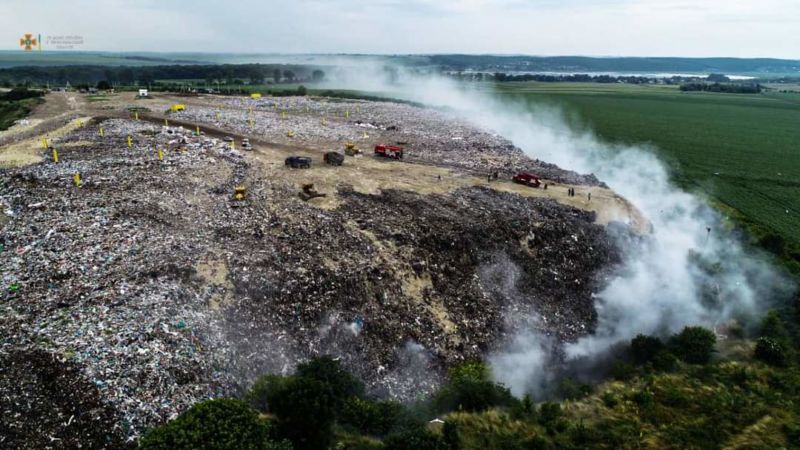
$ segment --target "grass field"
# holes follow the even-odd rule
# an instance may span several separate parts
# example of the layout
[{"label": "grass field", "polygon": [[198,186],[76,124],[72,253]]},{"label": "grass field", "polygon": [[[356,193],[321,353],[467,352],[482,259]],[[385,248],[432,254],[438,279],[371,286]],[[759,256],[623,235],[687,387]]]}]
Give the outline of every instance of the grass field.
[{"label": "grass field", "polygon": [[631,144],[644,143],[654,146],[670,167],[675,181],[684,188],[702,192],[725,207],[758,238],[770,245],[781,247],[783,240],[800,244],[800,94],[771,92],[760,95],[702,93],[683,93],[673,86],[651,86],[532,82],[499,84],[495,88],[500,95],[521,96],[531,103],[557,104],[577,126],[589,126],[604,140]]}]

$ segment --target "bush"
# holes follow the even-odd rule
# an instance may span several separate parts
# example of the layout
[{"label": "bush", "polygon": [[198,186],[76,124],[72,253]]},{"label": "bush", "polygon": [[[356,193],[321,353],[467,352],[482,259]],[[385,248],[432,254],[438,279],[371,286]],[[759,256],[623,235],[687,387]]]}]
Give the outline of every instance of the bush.
[{"label": "bush", "polygon": [[268,423],[259,418],[257,412],[244,402],[233,399],[219,399],[198,403],[174,420],[160,427],[152,429],[145,434],[140,441],[138,448],[142,450],[194,450],[198,449],[211,450],[262,450],[282,448],[268,441],[269,428]]},{"label": "bush", "polygon": [[389,401],[381,401],[379,402],[352,397],[344,403],[339,421],[342,425],[349,426],[357,430],[363,434],[382,436],[390,432],[399,417],[403,412],[403,406],[397,402]]},{"label": "bush", "polygon": [[635,363],[640,364],[644,364],[653,360],[656,356],[664,347],[664,345],[661,340],[657,337],[639,334],[631,342],[631,352]]},{"label": "bush", "polygon": [[483,411],[495,407],[507,407],[514,406],[517,402],[508,389],[501,385],[488,381],[480,381],[466,379],[449,383],[441,388],[434,398],[434,405],[437,411],[446,412],[460,410],[472,412]]},{"label": "bush", "polygon": [[17,87],[2,95],[0,95],[0,99],[10,101],[14,101],[26,99],[31,98],[42,97],[44,93],[38,90],[30,90],[25,87]]},{"label": "bush", "polygon": [[336,411],[340,411],[345,401],[352,397],[362,397],[364,394],[364,386],[362,382],[347,371],[342,368],[340,363],[329,356],[322,356],[311,360],[305,363],[298,365],[295,377],[307,378],[318,381],[324,385],[327,391],[328,396],[333,400]]},{"label": "bush", "polygon": [[757,341],[754,354],[754,357],[770,365],[782,367],[787,365],[787,352],[783,345],[774,339],[769,337],[760,337]]},{"label": "bush", "polygon": [[561,398],[569,400],[575,400],[584,398],[592,393],[593,389],[591,385],[583,383],[579,383],[569,378],[565,378],[560,381],[558,388],[558,394]]},{"label": "bush", "polygon": [[317,380],[296,376],[286,378],[283,382],[275,384],[275,389],[269,391],[266,399],[270,412],[276,416],[276,429],[278,436],[288,439],[294,444],[295,448],[310,449],[327,449],[330,443],[332,426],[335,416],[335,400],[330,393],[330,387]]},{"label": "bush", "polygon": [[396,450],[447,450],[447,446],[439,436],[429,431],[424,427],[417,427],[393,434],[387,437],[384,442],[387,449]]},{"label": "bush", "polygon": [[667,372],[671,372],[675,370],[677,366],[678,361],[676,356],[666,350],[661,350],[656,354],[651,363],[653,368],[658,371]]},{"label": "bush", "polygon": [[626,363],[622,361],[615,361],[612,365],[610,371],[610,375],[615,379],[621,381],[627,381],[633,378],[636,373],[636,369],[630,364]]},{"label": "bush", "polygon": [[539,423],[546,426],[554,422],[561,417],[562,413],[561,406],[559,403],[551,402],[545,402],[540,406],[539,415]]},{"label": "bush", "polygon": [[673,336],[670,341],[670,346],[676,355],[682,360],[691,364],[704,364],[709,362],[716,343],[716,337],[713,332],[705,328],[696,326],[694,327],[686,327],[678,334]]}]

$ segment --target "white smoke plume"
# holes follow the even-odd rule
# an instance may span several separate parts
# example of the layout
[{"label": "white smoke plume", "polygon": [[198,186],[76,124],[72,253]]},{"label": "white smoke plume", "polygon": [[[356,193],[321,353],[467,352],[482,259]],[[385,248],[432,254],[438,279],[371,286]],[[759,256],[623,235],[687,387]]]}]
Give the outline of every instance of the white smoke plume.
[{"label": "white smoke plume", "polygon": [[[792,287],[764,259],[746,252],[735,237],[721,227],[718,215],[698,196],[681,190],[671,183],[667,169],[649,147],[612,145],[602,142],[589,131],[570,129],[559,111],[505,99],[481,89],[480,84],[464,85],[433,75],[419,76],[397,68],[387,72],[399,82],[386,83],[387,69],[370,65],[361,65],[355,70],[341,70],[345,76],[336,87],[371,91],[448,109],[479,126],[505,136],[530,156],[582,173],[593,173],[638,208],[652,224],[652,234],[640,243],[626,245],[624,262],[610,282],[595,296],[599,322],[594,333],[562,347],[566,360],[589,359],[603,355],[616,343],[630,339],[639,333],[667,335],[689,325],[717,326],[733,319],[757,317],[776,292],[788,292]],[[531,331],[516,336],[489,358],[496,378],[511,388],[514,393],[541,392],[554,375],[551,369],[556,362],[548,339]]]}]

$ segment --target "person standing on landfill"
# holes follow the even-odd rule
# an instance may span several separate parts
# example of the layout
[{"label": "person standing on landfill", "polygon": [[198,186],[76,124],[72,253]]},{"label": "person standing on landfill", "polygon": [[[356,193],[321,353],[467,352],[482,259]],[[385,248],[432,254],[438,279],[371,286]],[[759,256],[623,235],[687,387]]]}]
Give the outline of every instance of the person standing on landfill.
[{"label": "person standing on landfill", "polygon": [[591,201],[591,192],[589,192],[588,195],[588,201]]}]

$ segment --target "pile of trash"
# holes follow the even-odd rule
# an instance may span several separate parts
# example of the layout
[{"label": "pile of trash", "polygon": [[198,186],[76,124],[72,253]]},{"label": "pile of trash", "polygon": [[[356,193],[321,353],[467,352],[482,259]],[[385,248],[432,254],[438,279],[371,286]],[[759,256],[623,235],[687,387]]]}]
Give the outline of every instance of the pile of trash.
[{"label": "pile of trash", "polygon": [[223,100],[218,108],[195,106],[175,114],[176,118],[206,123],[217,127],[255,136],[269,142],[318,148],[340,147],[347,142],[357,143],[368,151],[378,142],[404,146],[406,162],[420,162],[457,168],[480,174],[499,172],[508,178],[521,171],[529,171],[554,182],[598,186],[604,185],[593,175],[581,175],[527,156],[508,140],[489,130],[482,130],[445,112],[401,103],[303,97],[282,98],[263,97],[259,99],[235,98]]},{"label": "pile of trash", "polygon": [[[60,161],[1,171],[0,200],[7,220],[0,233],[0,360],[44,352],[57,367],[77,367],[63,393],[89,399],[79,413],[42,395],[33,400],[39,409],[54,408],[76,416],[83,428],[93,425],[131,442],[146,428],[171,419],[198,400],[236,394],[264,373],[290,373],[297,363],[315,355],[332,354],[367,382],[373,394],[407,400],[432,392],[452,364],[490,352],[504,337],[522,327],[533,326],[560,340],[572,340],[591,331],[596,322],[591,294],[620,256],[604,228],[593,223],[595,215],[542,198],[528,198],[478,187],[437,195],[392,190],[373,195],[340,189],[341,204],[334,210],[322,210],[298,198],[296,184],[273,180],[226,143],[180,127],[162,127],[138,121],[114,119],[82,127],[52,144],[60,149]],[[73,435],[60,419],[37,426],[30,422],[31,403],[17,389],[2,403],[1,427],[65,439]],[[243,185],[247,196],[233,198]],[[362,111],[380,106],[362,104]],[[111,427],[107,414],[117,417]]]}]

